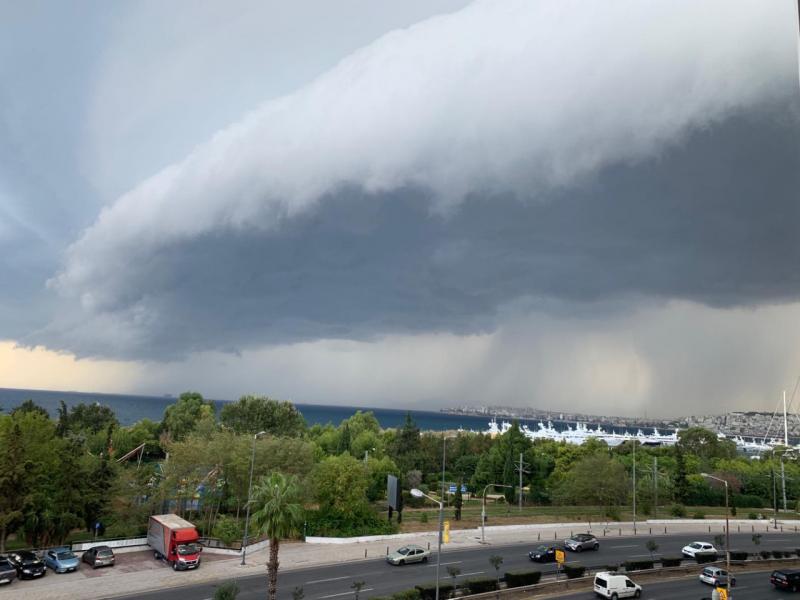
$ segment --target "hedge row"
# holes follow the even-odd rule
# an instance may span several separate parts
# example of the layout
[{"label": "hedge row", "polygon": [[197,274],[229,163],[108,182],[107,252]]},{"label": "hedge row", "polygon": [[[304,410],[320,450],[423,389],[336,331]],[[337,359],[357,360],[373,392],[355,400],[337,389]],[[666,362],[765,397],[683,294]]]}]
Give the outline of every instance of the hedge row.
[{"label": "hedge row", "polygon": [[654,562],[651,558],[646,560],[629,560],[624,563],[625,569],[628,572],[641,570],[654,569]]},{"label": "hedge row", "polygon": [[538,584],[537,583],[540,581],[542,573],[537,570],[527,571],[506,572],[504,579],[508,588],[512,588]]},{"label": "hedge row", "polygon": [[585,574],[586,567],[577,563],[564,563],[562,567],[568,579],[573,579],[581,577]]},{"label": "hedge row", "polygon": [[696,553],[694,557],[696,562],[699,564],[709,563],[718,560],[718,554],[710,552],[708,553]]},{"label": "hedge row", "polygon": [[[415,585],[415,589],[418,593],[421,600],[435,600],[436,596],[436,582],[432,582],[428,583]],[[447,598],[455,587],[452,584],[446,583],[440,581],[439,588],[439,598]]]},{"label": "hedge row", "polygon": [[662,567],[676,567],[681,565],[683,557],[663,557],[661,560]]},{"label": "hedge row", "polygon": [[478,594],[497,590],[499,586],[497,580],[493,578],[477,578],[473,579],[467,580],[465,586],[470,594]]}]

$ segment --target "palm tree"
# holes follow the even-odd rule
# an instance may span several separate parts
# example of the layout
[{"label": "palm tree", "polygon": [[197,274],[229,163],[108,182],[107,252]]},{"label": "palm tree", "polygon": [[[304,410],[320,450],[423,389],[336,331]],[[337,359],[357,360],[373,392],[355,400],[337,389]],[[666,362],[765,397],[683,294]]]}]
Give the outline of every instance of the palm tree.
[{"label": "palm tree", "polygon": [[269,538],[269,558],[267,564],[269,599],[275,600],[277,595],[277,577],[279,564],[278,557],[280,540],[297,535],[303,520],[303,508],[300,498],[300,492],[297,480],[294,476],[286,476],[280,473],[274,473],[261,478],[253,489],[251,503],[256,510],[252,513],[252,520],[255,530]]}]

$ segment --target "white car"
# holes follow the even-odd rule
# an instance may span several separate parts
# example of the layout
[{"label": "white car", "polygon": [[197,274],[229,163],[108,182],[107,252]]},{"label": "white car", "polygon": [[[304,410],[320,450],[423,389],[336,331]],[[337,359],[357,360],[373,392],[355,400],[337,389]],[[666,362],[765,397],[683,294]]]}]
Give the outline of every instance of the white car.
[{"label": "white car", "polygon": [[717,554],[717,551],[712,544],[705,542],[692,542],[692,543],[682,548],[682,554],[690,558],[694,558],[698,554]]},{"label": "white car", "polygon": [[614,600],[621,598],[640,598],[642,593],[642,587],[630,580],[627,576],[609,572],[598,572],[595,577],[593,590],[597,596]]}]

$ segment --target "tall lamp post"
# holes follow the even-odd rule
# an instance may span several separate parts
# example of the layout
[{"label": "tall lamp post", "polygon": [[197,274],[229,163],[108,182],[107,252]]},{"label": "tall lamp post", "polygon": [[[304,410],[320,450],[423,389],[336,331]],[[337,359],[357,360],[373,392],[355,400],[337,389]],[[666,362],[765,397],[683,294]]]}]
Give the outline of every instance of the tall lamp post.
[{"label": "tall lamp post", "polygon": [[488,488],[493,487],[500,487],[511,488],[514,486],[499,484],[492,483],[486,485],[483,491],[482,498],[481,526],[481,543],[484,544],[485,542],[485,530],[486,508],[486,495]]},{"label": "tall lamp post", "polygon": [[436,585],[435,600],[439,600],[440,569],[442,537],[443,509],[444,505],[443,501],[437,500],[427,494],[416,488],[410,490],[410,494],[416,498],[420,498],[424,497],[439,505],[439,530],[437,554],[436,573]]},{"label": "tall lamp post", "polygon": [[726,515],[725,519],[726,537],[726,572],[727,570],[726,585],[727,597],[731,599],[731,583],[730,560],[729,515],[729,498],[728,489],[729,485],[727,480],[705,473],[700,473],[700,475],[706,478],[715,480],[723,483],[725,487],[725,495]]},{"label": "tall lamp post", "polygon": [[257,432],[253,437],[251,460],[249,478],[249,482],[246,512],[246,516],[244,532],[242,544],[242,555],[241,564],[243,567],[246,563],[246,550],[248,538],[248,533],[252,487],[256,441],[261,435],[266,435],[266,431]]}]

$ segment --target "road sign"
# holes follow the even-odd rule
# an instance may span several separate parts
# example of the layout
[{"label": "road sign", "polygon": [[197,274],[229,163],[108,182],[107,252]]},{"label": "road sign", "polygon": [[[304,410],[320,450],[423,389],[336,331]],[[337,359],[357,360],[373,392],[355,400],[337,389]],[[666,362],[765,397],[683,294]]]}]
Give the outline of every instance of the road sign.
[{"label": "road sign", "polygon": [[[454,484],[450,485],[449,486],[449,493],[453,493],[452,494],[456,493],[457,486]],[[467,489],[465,485],[461,485],[461,492],[463,493],[467,493]]]},{"label": "road sign", "polygon": [[443,543],[449,543],[450,541],[450,522],[448,521],[444,521],[443,536]]},{"label": "road sign", "polygon": [[555,552],[556,561],[560,564],[563,564],[565,561],[565,552],[562,550],[558,550],[558,548]]},{"label": "road sign", "polygon": [[719,600],[728,600],[727,589],[722,587],[718,587],[717,586],[716,591],[718,594]]}]

